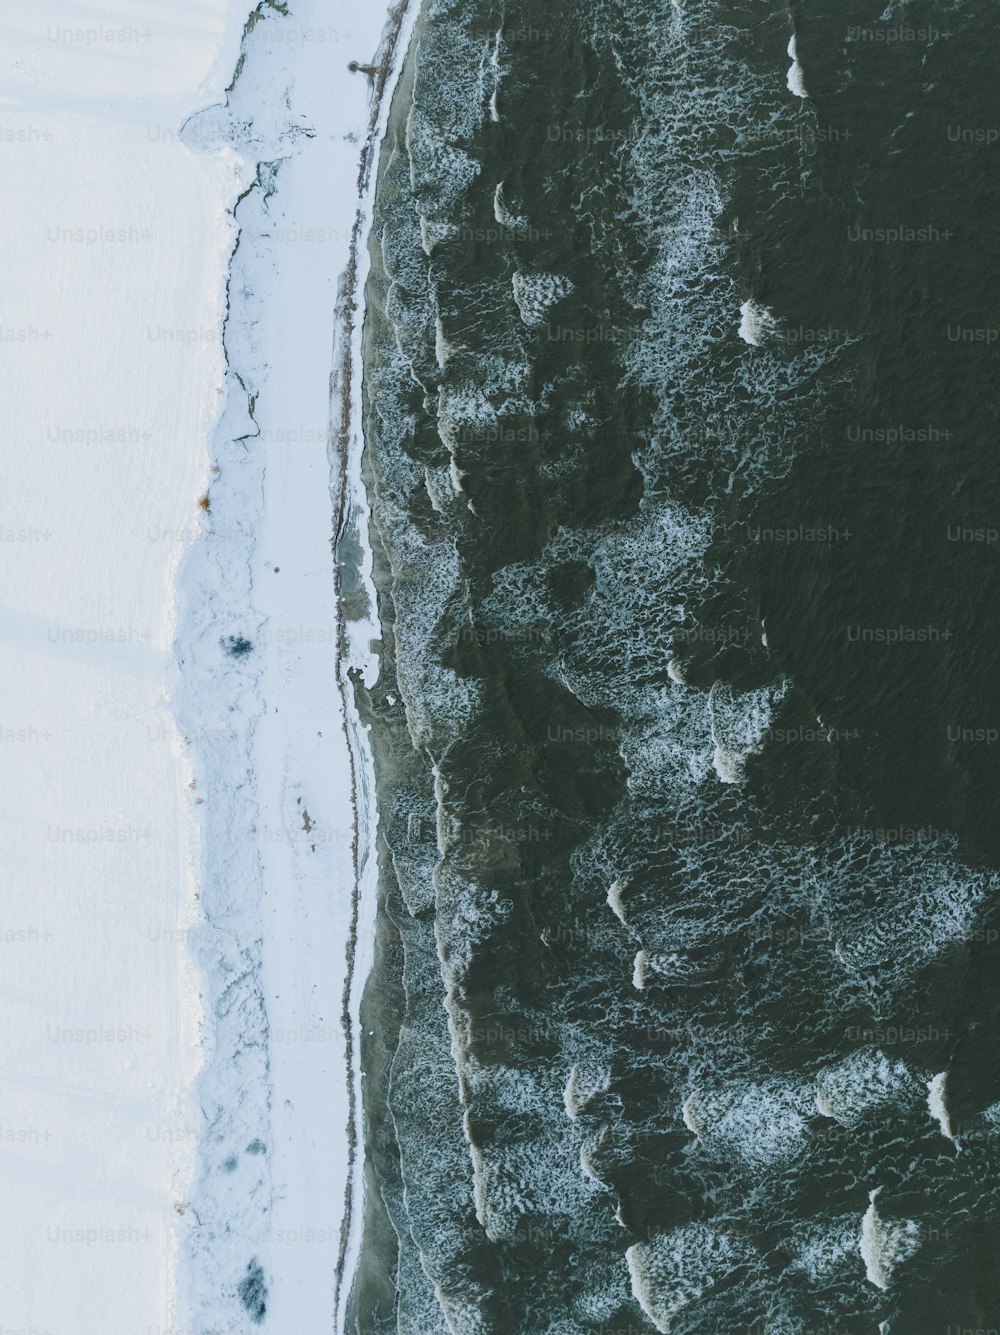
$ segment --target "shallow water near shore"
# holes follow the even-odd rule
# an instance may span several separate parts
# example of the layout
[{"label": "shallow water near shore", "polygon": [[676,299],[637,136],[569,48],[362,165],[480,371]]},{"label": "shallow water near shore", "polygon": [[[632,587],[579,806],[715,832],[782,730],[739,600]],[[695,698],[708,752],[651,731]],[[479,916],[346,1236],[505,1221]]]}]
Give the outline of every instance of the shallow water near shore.
[{"label": "shallow water near shore", "polygon": [[381,633],[379,683],[357,691],[378,771],[380,911],[378,950],[362,1008],[368,1214],[350,1321],[359,1334],[454,1332],[615,1335],[637,1332],[935,1332],[998,1325],[996,1142],[1000,1105],[996,1028],[995,673],[992,668],[997,502],[993,237],[998,198],[989,74],[998,36],[984,6],[678,5],[659,0],[494,6],[478,0],[426,2],[395,97],[377,187],[364,346],[365,472]]}]

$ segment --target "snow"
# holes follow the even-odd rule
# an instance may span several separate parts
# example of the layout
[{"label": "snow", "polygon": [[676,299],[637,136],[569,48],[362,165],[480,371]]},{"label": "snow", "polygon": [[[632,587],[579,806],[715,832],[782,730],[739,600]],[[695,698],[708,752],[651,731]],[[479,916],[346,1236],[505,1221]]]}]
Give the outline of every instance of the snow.
[{"label": "snow", "polygon": [[[243,69],[224,110],[249,7],[217,0],[91,4],[36,0],[0,20],[0,146],[13,181],[0,222],[8,263],[0,309],[0,380],[6,411],[5,487],[0,515],[0,671],[3,681],[4,986],[0,1120],[7,1192],[0,1241],[6,1260],[3,1326],[60,1332],[257,1330],[238,1293],[250,1264],[262,1267],[274,1330],[331,1329],[347,1176],[349,1078],[340,1016],[354,877],[350,761],[337,686],[328,426],[337,279],[347,262],[370,85],[346,63],[372,58],[387,18],[383,7],[303,0],[288,17],[268,9],[245,42]],[[352,997],[355,1004],[370,953],[373,886],[368,868]],[[347,1272],[358,1237],[355,1199]]]}]

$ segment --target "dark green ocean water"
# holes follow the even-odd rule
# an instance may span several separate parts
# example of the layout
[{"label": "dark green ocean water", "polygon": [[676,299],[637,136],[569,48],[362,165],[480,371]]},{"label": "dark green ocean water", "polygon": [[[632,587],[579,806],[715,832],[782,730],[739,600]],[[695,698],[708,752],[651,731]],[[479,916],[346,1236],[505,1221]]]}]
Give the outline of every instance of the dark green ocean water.
[{"label": "dark green ocean water", "polygon": [[997,1032],[1000,476],[999,422],[1000,7],[994,3],[673,3],[669,0],[426,1],[394,103],[377,192],[365,340],[365,463],[382,630],[380,683],[363,701],[379,772],[381,898],[378,957],[364,1000],[368,1209],[351,1319],[360,1335],[636,1335],[640,1332],[941,1335],[1000,1328],[1000,1037]]}]

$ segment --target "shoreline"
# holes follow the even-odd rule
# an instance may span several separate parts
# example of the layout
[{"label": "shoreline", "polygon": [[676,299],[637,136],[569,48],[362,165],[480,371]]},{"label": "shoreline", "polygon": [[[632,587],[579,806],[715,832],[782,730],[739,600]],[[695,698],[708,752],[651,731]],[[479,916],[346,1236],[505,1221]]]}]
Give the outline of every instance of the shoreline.
[{"label": "shoreline", "polygon": [[[319,1329],[336,1323],[353,1261],[359,1084],[354,997],[370,951],[364,937],[366,844],[374,821],[361,730],[351,719],[347,676],[368,652],[343,619],[339,546],[359,502],[351,463],[349,410],[363,303],[357,302],[358,248],[365,224],[365,182],[377,153],[381,108],[408,4],[340,27],[334,49],[291,38],[339,18],[318,0],[302,4],[292,16],[265,0],[248,19],[226,100],[188,119],[181,135],[194,152],[235,154],[242,182],[235,199],[224,342],[229,390],[212,453],[207,536],[187,550],[179,587],[186,614],[177,643],[184,670],[176,705],[189,733],[198,737],[195,783],[203,799],[202,933],[193,941],[212,1029],[198,1090],[207,1117],[183,1261],[184,1315],[208,1329],[251,1330],[263,1318],[290,1328]],[[377,46],[380,69],[373,82],[347,65]]]},{"label": "shoreline", "polygon": [[[364,1210],[364,1144],[359,1164],[359,1110],[362,1106],[360,1043],[354,1044],[363,987],[371,969],[358,974],[357,954],[365,868],[374,866],[376,883],[368,886],[369,898],[377,893],[377,854],[375,842],[378,823],[371,742],[363,741],[364,726],[358,714],[350,673],[360,668],[350,645],[349,619],[344,616],[344,546],[350,533],[357,541],[358,568],[352,573],[365,592],[370,610],[370,629],[381,639],[374,588],[371,582],[372,553],[366,531],[371,518],[360,464],[364,449],[362,414],[363,359],[362,345],[366,315],[365,290],[370,263],[368,257],[369,229],[379,170],[379,157],[393,97],[420,9],[420,0],[399,0],[390,10],[374,60],[368,133],[360,157],[357,180],[358,206],[352,229],[348,264],[340,278],[336,316],[334,370],[330,396],[333,409],[330,452],[334,478],[334,578],[338,631],[335,674],[342,703],[342,724],[350,756],[354,829],[352,852],[355,881],[341,1010],[349,1083],[348,1106],[348,1176],[336,1273],[335,1304],[339,1323],[346,1329],[346,1308],[360,1260],[361,1237],[356,1237],[357,1250],[348,1285],[344,1288],[352,1230],[360,1228]],[[364,821],[365,839],[362,849],[362,820],[358,802],[358,775],[365,761],[369,802]],[[364,667],[371,668],[370,642]]]}]

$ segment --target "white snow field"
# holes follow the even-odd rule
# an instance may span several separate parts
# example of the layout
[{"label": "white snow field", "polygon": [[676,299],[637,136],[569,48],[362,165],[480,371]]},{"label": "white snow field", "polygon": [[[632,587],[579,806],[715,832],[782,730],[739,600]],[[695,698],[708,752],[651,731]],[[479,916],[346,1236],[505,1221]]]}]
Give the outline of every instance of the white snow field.
[{"label": "white snow field", "polygon": [[[362,853],[371,836],[370,772],[356,720],[338,692],[330,432],[336,295],[358,209],[358,159],[370,127],[372,82],[346,65],[373,60],[387,25],[387,4],[337,0],[229,0],[36,0],[0,13],[0,145],[8,187],[0,217],[0,381],[4,410],[0,499],[0,819],[3,823],[0,1007],[0,1253],[5,1259],[0,1335],[210,1335],[264,1328],[286,1335],[335,1330],[338,1269],[341,1311],[357,1244],[360,1182],[349,1170],[348,1100],[359,1095],[356,1041],[349,1071],[342,1018],[345,986],[352,1017],[370,954],[374,891],[369,865],[357,905],[351,758],[359,776]],[[361,915],[355,971],[347,977],[352,914]],[[349,492],[359,505],[356,433],[349,458]],[[413,17],[382,57],[398,63]],[[364,661],[367,627],[360,628],[353,654]]]}]

